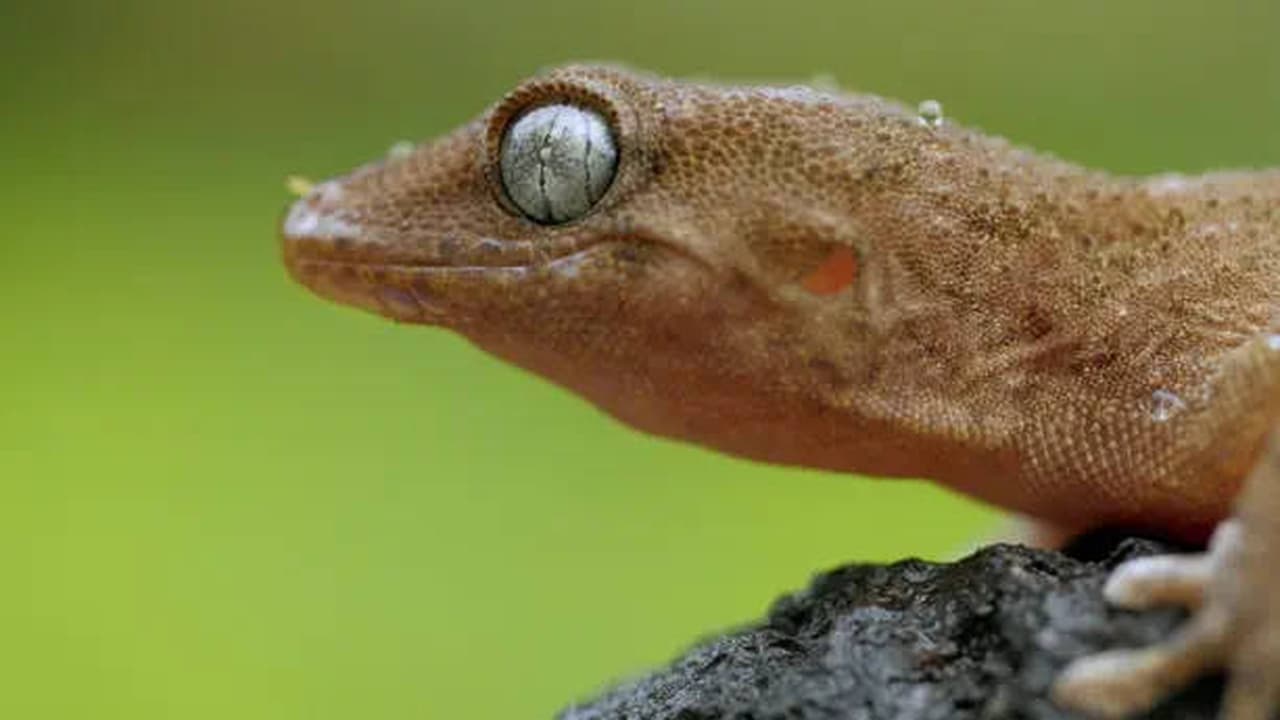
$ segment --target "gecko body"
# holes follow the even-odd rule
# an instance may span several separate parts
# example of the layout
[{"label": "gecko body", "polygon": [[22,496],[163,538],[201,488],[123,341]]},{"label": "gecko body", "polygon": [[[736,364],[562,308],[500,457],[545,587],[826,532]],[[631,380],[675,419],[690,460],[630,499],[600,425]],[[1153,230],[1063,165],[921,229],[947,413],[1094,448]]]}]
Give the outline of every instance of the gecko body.
[{"label": "gecko body", "polygon": [[[1196,543],[1238,512],[1205,556],[1121,567],[1107,593],[1128,606],[1176,600],[1201,609],[1184,634],[1161,647],[1080,660],[1059,682],[1060,701],[1114,716],[1141,709],[1204,668],[1227,664],[1236,678],[1225,707],[1233,720],[1266,717],[1280,686],[1277,579],[1263,569],[1280,558],[1280,485],[1269,444],[1280,406],[1280,171],[1124,179],[1084,169],[915,112],[880,98],[792,88],[718,86],[678,82],[609,67],[571,66],[528,80],[475,120],[444,137],[318,186],[290,209],[282,229],[285,261],[294,278],[324,296],[406,322],[449,327],[486,350],[573,390],[630,426],[762,461],[884,476],[923,477],[1067,531],[1120,526]],[[1256,679],[1260,657],[1276,668]]]}]

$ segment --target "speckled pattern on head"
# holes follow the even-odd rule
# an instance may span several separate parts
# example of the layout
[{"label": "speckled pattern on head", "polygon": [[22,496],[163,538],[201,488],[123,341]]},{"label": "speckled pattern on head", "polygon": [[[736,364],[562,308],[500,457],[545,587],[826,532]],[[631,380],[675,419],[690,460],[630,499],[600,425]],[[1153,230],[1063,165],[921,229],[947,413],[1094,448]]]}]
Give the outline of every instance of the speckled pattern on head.
[{"label": "speckled pattern on head", "polygon": [[[1266,430],[1265,422],[1242,432],[1240,413],[1272,411],[1256,382],[1239,388],[1225,367],[1248,362],[1242,348],[1271,326],[1280,300],[1280,174],[1229,174],[1192,178],[1117,179],[1036,154],[948,123],[935,127],[900,105],[871,96],[827,94],[805,88],[727,87],[681,83],[607,67],[567,67],[527,81],[474,122],[413,152],[324,183],[293,208],[285,230],[285,257],[294,276],[323,295],[401,320],[452,327],[486,349],[575,390],[630,425],[762,460],[881,475],[930,477],[1003,506],[1067,525],[1130,524],[1183,536],[1202,534],[1222,517]],[[582,104],[608,119],[619,147],[618,175],[587,216],[561,226],[529,221],[505,196],[498,170],[502,134],[524,111],[551,103]],[[852,283],[830,295],[808,292],[802,282],[839,246],[852,247],[857,263]]]},{"label": "speckled pattern on head", "polygon": [[577,392],[632,427],[763,461],[877,475],[923,477],[1068,530],[1119,525],[1194,542],[1229,515],[1238,494],[1238,522],[1223,523],[1210,554],[1120,567],[1107,593],[1115,601],[1138,605],[1176,600],[1201,609],[1180,634],[1164,646],[1077,661],[1056,685],[1058,701],[1113,717],[1143,709],[1202,669],[1227,665],[1232,678],[1225,707],[1229,720],[1264,720],[1280,698],[1280,436],[1266,442],[1280,415],[1280,172],[1242,172],[1193,177],[1119,178],[1081,168],[942,121],[939,109],[926,106],[924,117],[876,97],[791,88],[735,87],[678,82],[607,67],[571,66],[530,79],[473,122],[438,140],[319,185],[290,209],[283,226],[284,256],[291,275],[321,295],[402,321],[450,327],[487,350]]}]

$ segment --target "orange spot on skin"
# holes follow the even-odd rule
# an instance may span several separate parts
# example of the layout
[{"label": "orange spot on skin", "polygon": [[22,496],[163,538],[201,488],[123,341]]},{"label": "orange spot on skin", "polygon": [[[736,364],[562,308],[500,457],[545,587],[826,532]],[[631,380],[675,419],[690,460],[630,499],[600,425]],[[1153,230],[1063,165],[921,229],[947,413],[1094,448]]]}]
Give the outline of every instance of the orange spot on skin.
[{"label": "orange spot on skin", "polygon": [[852,283],[856,273],[856,262],[852,249],[842,246],[833,250],[826,260],[808,276],[802,280],[802,284],[807,290],[816,295],[823,296],[837,293]]}]

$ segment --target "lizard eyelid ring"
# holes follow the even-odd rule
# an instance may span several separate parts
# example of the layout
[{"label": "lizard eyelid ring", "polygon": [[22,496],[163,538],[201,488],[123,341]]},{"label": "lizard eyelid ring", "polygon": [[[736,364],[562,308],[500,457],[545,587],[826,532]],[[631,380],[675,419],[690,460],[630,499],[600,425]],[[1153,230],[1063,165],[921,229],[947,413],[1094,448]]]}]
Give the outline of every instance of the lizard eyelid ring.
[{"label": "lizard eyelid ring", "polygon": [[606,120],[596,111],[576,105],[552,104],[535,108],[517,117],[507,128],[500,147],[499,162],[503,188],[510,201],[526,216],[537,223],[550,225],[569,222],[585,215],[607,191],[617,173],[618,153],[613,131]]}]

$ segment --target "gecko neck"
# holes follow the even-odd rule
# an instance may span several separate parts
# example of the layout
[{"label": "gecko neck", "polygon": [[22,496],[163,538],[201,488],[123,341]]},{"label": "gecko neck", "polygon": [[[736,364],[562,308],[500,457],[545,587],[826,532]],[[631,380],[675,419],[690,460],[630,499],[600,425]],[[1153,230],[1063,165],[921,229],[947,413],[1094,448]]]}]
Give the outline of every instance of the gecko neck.
[{"label": "gecko neck", "polygon": [[860,326],[844,347],[828,348],[819,366],[823,411],[845,417],[846,435],[827,439],[839,449],[826,453],[804,450],[823,466],[870,474],[931,477],[959,487],[979,484],[970,469],[990,475],[993,467],[1018,472],[1023,437],[1071,410],[1084,423],[1107,424],[1117,407],[1147,416],[1156,390],[1190,394],[1209,380],[1216,359],[1247,341],[1270,323],[1280,269],[1280,172],[1236,173],[1189,178],[1117,178],[1003,148],[980,147],[967,162],[949,163],[944,155],[912,161],[934,186],[979,188],[978,192],[935,192],[917,200],[894,222],[878,220],[873,227],[900,227],[926,216],[932,224],[917,232],[877,239],[867,260],[858,318],[841,317],[813,333],[824,338]]}]

